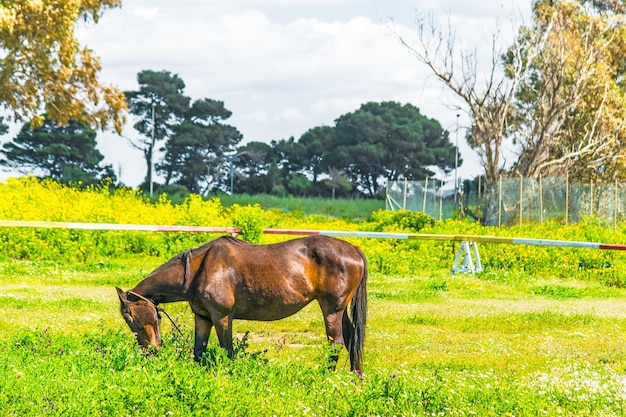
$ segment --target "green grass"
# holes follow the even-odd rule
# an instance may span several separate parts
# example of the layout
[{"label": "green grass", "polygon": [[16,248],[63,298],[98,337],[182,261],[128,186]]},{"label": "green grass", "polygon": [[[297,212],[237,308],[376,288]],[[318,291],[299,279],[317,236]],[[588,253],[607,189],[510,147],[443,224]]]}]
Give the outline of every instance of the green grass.
[{"label": "green grass", "polygon": [[273,209],[285,212],[302,212],[308,214],[334,217],[352,220],[361,220],[368,219],[374,211],[381,209],[385,209],[385,201],[372,199],[336,199],[314,198],[280,197],[269,195],[255,195],[237,194],[232,196],[228,195],[220,195],[219,197],[223,206],[230,207],[235,204],[243,205],[254,204],[258,204],[263,208],[267,210]]},{"label": "green grass", "polygon": [[315,302],[294,316],[275,322],[234,322],[239,357],[228,361],[212,336],[204,364],[191,361],[193,317],[186,304],[176,303],[163,306],[183,329],[184,337],[179,337],[165,318],[162,324],[164,347],[157,355],[141,353],[120,315],[114,285],[129,288],[162,262],[162,258],[111,260],[106,266],[71,266],[42,262],[11,261],[0,264],[0,414],[5,416],[82,415],[126,416],[131,415],[251,415],[314,415],[517,416],[557,415],[574,416],[620,416],[626,414],[626,312],[622,304],[626,290],[603,287],[596,283],[515,278],[514,282],[494,279],[493,274],[450,276],[448,271],[433,271],[408,277],[392,277],[373,273],[369,282],[369,314],[363,375],[351,374],[346,353],[342,352],[337,372],[329,372],[325,365],[324,325]]}]

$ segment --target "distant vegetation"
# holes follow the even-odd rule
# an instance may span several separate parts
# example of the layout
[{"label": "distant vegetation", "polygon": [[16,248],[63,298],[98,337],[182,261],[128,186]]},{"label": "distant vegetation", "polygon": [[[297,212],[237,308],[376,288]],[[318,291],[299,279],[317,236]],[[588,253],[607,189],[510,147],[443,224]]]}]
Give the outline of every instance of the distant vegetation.
[{"label": "distant vegetation", "polygon": [[[616,243],[626,243],[626,223],[619,223],[615,230],[591,218],[584,223],[565,226],[556,222],[502,228],[483,226],[476,222],[465,220],[436,221],[421,212],[370,210],[363,201],[355,200],[259,199],[242,196],[224,203],[218,198],[205,200],[193,193],[176,205],[163,194],[152,203],[141,191],[121,188],[112,191],[105,185],[82,189],[65,186],[50,180],[42,181],[29,177],[0,183],[0,219],[42,221],[175,225],[196,225],[222,227],[240,227],[245,232],[239,237],[261,243],[269,243],[294,237],[260,234],[262,228],[363,231],[416,232],[462,235],[486,235],[540,238]],[[215,237],[204,233],[167,233],[15,228],[0,228],[0,259],[46,259],[62,262],[73,260],[80,263],[101,262],[110,257],[145,256],[169,257]],[[583,250],[572,248],[532,247],[520,245],[482,244],[480,249],[486,276],[494,274],[500,279],[512,279],[513,273],[521,271],[525,275],[569,278],[573,277],[619,287],[626,286],[626,254],[617,251]],[[354,241],[365,250],[372,271],[392,275],[407,275],[419,270],[450,268],[453,259],[456,243],[444,241],[377,239],[347,239]]]},{"label": "distant vegetation", "polygon": [[257,195],[238,194],[234,195],[222,195],[219,197],[224,207],[229,207],[235,204],[242,205],[253,204],[257,204],[266,210],[276,209],[285,212],[298,212],[317,215],[334,217],[351,220],[365,220],[371,217],[372,213],[378,210],[385,209],[385,201],[372,199],[341,199],[319,198],[283,197],[268,195]]}]

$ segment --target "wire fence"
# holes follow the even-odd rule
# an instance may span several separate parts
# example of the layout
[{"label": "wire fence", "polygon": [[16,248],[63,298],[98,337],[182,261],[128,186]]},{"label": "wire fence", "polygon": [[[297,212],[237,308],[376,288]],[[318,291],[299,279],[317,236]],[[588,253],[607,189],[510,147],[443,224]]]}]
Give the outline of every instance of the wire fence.
[{"label": "wire fence", "polygon": [[481,176],[476,179],[460,183],[457,192],[452,184],[437,180],[389,182],[387,186],[387,210],[404,209],[414,211],[420,211],[440,220],[468,215],[485,225],[498,226],[522,225],[526,223],[538,223],[546,221],[557,221],[566,224],[580,222],[591,217],[596,218],[609,225],[616,226],[618,222],[626,218],[626,184],[617,182],[611,183],[570,181],[569,177],[521,178],[501,178],[497,181],[486,181]]}]

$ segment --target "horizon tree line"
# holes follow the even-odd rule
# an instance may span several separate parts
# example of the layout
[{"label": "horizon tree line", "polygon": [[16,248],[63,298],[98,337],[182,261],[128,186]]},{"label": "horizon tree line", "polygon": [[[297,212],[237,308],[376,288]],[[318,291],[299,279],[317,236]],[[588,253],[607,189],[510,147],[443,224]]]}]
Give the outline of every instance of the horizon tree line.
[{"label": "horizon tree line", "polygon": [[[143,153],[147,167],[145,180],[140,187],[147,191],[151,180],[157,173],[164,181],[153,185],[157,191],[195,193],[204,196],[220,191],[232,191],[231,186],[237,193],[332,197],[380,197],[386,180],[419,179],[434,175],[436,171],[449,172],[454,168],[456,150],[438,121],[424,116],[416,106],[391,101],[365,103],[359,109],[336,118],[334,126],[312,127],[299,138],[273,140],[269,143],[252,141],[242,145],[243,136],[236,127],[226,123],[232,115],[222,101],[206,98],[194,100],[184,95],[185,81],[168,71],[143,70],[137,76],[138,90],[124,92],[129,112],[135,119],[134,128],[142,137],[129,143]],[[36,171],[43,177],[49,177],[64,183],[92,184],[106,177],[117,181],[111,165],[102,166],[103,156],[96,150],[95,133],[84,121],[71,121],[66,125],[59,125],[46,118],[41,126],[33,128],[27,122],[16,137],[0,149],[0,165],[25,173]],[[151,161],[155,161],[153,174]]]}]

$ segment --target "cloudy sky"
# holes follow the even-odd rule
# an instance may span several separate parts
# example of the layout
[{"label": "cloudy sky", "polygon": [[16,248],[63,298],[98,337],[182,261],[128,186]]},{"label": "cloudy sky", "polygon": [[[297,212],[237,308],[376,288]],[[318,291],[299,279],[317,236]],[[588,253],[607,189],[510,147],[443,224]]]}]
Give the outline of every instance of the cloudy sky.
[{"label": "cloudy sky", "polygon": [[[462,128],[468,120],[463,110],[455,110],[454,105],[460,105],[398,41],[398,33],[408,40],[416,39],[416,15],[431,13],[442,21],[450,21],[463,45],[489,60],[491,36],[499,28],[504,35],[513,33],[512,17],[528,14],[531,0],[430,0],[176,0],[124,0],[122,9],[108,10],[98,24],[79,28],[79,39],[99,55],[103,64],[102,82],[126,90],[137,90],[136,74],[144,69],[166,70],[178,75],[186,84],[185,93],[193,99],[208,98],[222,100],[233,115],[228,121],[242,132],[245,142],[296,138],[312,127],[332,124],[339,115],[354,111],[365,102],[390,100],[414,104],[427,116],[437,119],[455,141],[457,114]],[[120,174],[123,183],[135,187],[143,180],[146,169],[142,154],[129,146],[127,140],[116,135],[100,133],[99,149]],[[459,136],[461,155],[465,162],[458,172],[462,178],[472,177],[479,173],[476,155],[464,145],[461,128]],[[123,135],[132,138],[138,135],[129,124]]]}]

